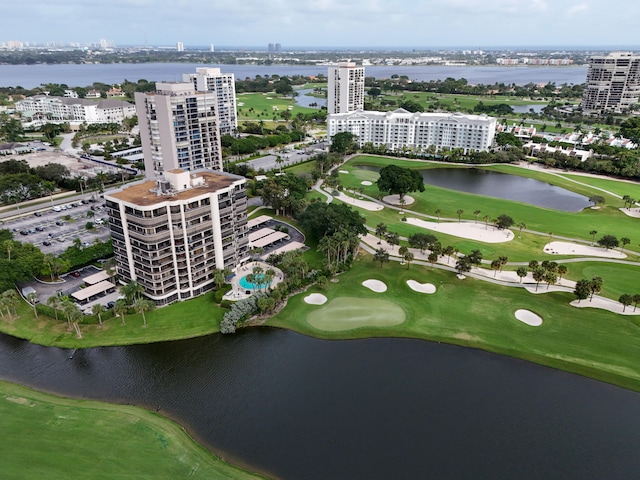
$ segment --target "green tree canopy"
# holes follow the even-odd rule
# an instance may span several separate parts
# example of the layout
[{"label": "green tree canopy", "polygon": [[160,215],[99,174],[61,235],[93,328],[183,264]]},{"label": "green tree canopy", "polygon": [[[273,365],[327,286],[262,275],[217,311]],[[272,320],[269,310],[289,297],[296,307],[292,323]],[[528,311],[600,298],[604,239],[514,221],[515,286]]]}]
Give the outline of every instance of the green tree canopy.
[{"label": "green tree canopy", "polygon": [[309,205],[301,216],[301,221],[304,229],[318,240],[326,235],[332,235],[339,230],[346,229],[358,234],[366,234],[365,219],[360,213],[354,210],[349,206],[343,203],[338,204],[334,203],[329,204],[317,202]]},{"label": "green tree canopy", "polygon": [[424,192],[425,188],[423,179],[421,173],[417,170],[399,167],[395,165],[389,165],[384,167],[380,171],[380,176],[376,183],[378,188],[382,192],[387,192],[390,194],[398,194],[401,200],[408,193],[417,191]]},{"label": "green tree canopy", "polygon": [[340,153],[344,155],[355,152],[357,150],[358,146],[356,141],[357,137],[353,134],[349,132],[339,132],[331,137],[331,141],[330,152]]}]

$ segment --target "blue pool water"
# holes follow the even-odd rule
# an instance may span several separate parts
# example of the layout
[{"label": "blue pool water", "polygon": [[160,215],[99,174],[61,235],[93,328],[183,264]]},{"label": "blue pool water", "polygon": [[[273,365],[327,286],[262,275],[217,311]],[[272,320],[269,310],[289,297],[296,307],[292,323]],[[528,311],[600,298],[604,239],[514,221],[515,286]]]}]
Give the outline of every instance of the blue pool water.
[{"label": "blue pool water", "polygon": [[[260,286],[251,282],[247,280],[246,276],[245,276],[240,279],[239,284],[242,288],[247,289],[255,290],[260,288]],[[256,277],[260,280],[264,278],[264,274],[260,274]],[[266,285],[263,284],[262,287],[264,288]]]}]

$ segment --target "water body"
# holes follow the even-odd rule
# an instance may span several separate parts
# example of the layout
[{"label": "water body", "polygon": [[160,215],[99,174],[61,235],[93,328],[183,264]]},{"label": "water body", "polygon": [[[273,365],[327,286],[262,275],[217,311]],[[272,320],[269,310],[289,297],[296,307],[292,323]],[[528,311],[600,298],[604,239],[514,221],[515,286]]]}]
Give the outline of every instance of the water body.
[{"label": "water body", "polygon": [[543,109],[546,105],[536,104],[530,104],[528,105],[517,105],[519,106],[511,105],[511,107],[515,113],[530,113],[532,109],[534,113],[541,113]]},{"label": "water body", "polygon": [[[320,109],[323,105],[326,107],[327,99],[323,98],[306,95],[314,91],[312,89],[296,89],[298,96],[295,97],[295,101],[296,105],[304,107]],[[310,105],[314,103],[317,105]]]},{"label": "water body", "polygon": [[261,328],[227,336],[215,335],[197,339],[138,346],[102,348],[77,351],[71,360],[69,350],[41,347],[0,334],[0,378],[65,395],[147,406],[175,418],[202,442],[234,461],[285,479],[409,479],[420,478],[461,479],[635,479],[640,463],[637,446],[640,442],[640,394],[556,370],[476,350],[409,339],[374,339],[343,341],[324,341],[281,330]]},{"label": "water body", "polygon": [[[570,212],[577,212],[591,205],[587,197],[541,181],[524,177],[474,168],[448,168],[439,168],[420,170],[426,184],[453,190],[516,201],[551,209]],[[359,166],[358,168],[379,172],[379,167],[367,166]]]},{"label": "water body", "polygon": [[[327,75],[328,66],[268,66],[246,65],[211,65],[180,63],[158,63],[126,64],[112,64],[0,65],[0,87],[20,86],[27,88],[33,88],[45,83],[57,83],[72,86],[87,86],[96,81],[111,84],[144,79],[151,81],[181,81],[183,73],[195,72],[195,68],[206,66],[220,67],[223,72],[234,73],[237,79],[253,78],[257,75],[292,75],[315,76],[322,74]],[[493,84],[497,82],[508,84],[544,83],[553,82],[557,84],[583,84],[586,80],[587,66],[565,67],[528,67],[480,66],[474,67],[460,66],[367,66],[365,71],[367,76],[378,78],[389,78],[394,74],[408,76],[410,80],[427,81],[450,78],[465,78],[471,83]]]}]

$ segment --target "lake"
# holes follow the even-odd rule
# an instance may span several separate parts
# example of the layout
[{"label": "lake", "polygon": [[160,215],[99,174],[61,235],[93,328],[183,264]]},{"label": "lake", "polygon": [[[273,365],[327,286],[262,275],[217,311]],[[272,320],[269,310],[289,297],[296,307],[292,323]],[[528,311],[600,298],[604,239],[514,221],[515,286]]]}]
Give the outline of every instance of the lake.
[{"label": "lake", "polygon": [[100,348],[72,351],[43,347],[0,334],[0,378],[59,394],[146,406],[178,420],[200,441],[232,462],[285,479],[406,479],[423,478],[462,479],[635,479],[640,463],[637,446],[640,442],[640,394],[549,368],[472,349],[410,339],[319,340],[283,330],[260,327],[229,336],[215,335],[190,340],[125,347]]},{"label": "lake", "polygon": [[[118,84],[125,80],[134,81],[145,79],[152,81],[182,81],[182,73],[193,73],[198,66],[220,67],[222,72],[233,73],[237,79],[253,78],[257,75],[292,75],[315,76],[321,73],[327,76],[328,66],[281,66],[239,65],[211,65],[180,63],[148,63],[126,64],[110,64],[0,65],[0,87],[19,86],[26,88],[33,88],[45,83],[58,83],[70,86],[88,86],[97,81],[109,84]],[[394,74],[408,76],[410,80],[424,81],[443,80],[449,77],[456,78],[466,78],[469,83],[495,84],[500,83],[521,85],[529,83],[583,84],[586,80],[587,66],[555,67],[456,66],[366,66],[365,71],[367,76],[378,78],[389,78]]]},{"label": "lake", "polygon": [[[532,205],[562,211],[577,212],[591,205],[587,197],[553,185],[535,179],[475,168],[443,168],[437,168],[420,170],[425,184],[470,193],[526,203]],[[357,166],[360,168],[372,171],[379,171],[379,167],[367,166]]]}]

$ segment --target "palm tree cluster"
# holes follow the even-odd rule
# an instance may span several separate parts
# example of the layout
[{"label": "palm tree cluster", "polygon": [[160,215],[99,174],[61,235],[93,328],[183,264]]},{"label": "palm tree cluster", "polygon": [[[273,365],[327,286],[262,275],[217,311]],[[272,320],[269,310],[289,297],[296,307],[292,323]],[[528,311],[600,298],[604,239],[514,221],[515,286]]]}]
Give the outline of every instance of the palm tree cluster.
[{"label": "palm tree cluster", "polygon": [[83,314],[78,307],[69,297],[63,296],[52,296],[47,299],[47,305],[53,308],[56,320],[58,320],[58,312],[61,312],[67,321],[69,331],[74,330],[80,339],[82,335],[80,329],[79,324],[83,319]]},{"label": "palm tree cluster", "polygon": [[631,295],[632,294],[623,294],[619,297],[619,301],[623,306],[623,313],[626,309],[626,307],[632,304],[634,305],[634,312],[636,311],[638,303],[640,303],[640,293],[639,293]]},{"label": "palm tree cluster", "polygon": [[327,235],[321,238],[318,244],[318,250],[326,255],[326,263],[330,270],[339,270],[342,265],[346,265],[356,250],[359,244],[359,237],[354,231],[345,228],[335,232],[333,235]]},{"label": "palm tree cluster", "polygon": [[[550,285],[558,282],[567,272],[567,267],[564,265],[560,265],[556,262],[545,260],[540,263],[536,260],[529,261],[529,269],[531,270],[533,278],[536,283],[536,292],[541,281],[547,282],[547,290]],[[526,272],[521,276],[522,271],[519,269],[520,273],[517,272],[521,279],[526,276]]]},{"label": "palm tree cluster", "polygon": [[127,284],[122,286],[119,290],[125,298],[117,300],[114,308],[116,312],[116,314],[121,315],[123,325],[125,322],[124,315],[129,309],[133,309],[137,313],[142,315],[144,327],[147,327],[146,317],[145,313],[155,308],[155,304],[154,302],[143,297],[144,287],[136,281],[132,281]]},{"label": "palm tree cluster", "polygon": [[[594,295],[599,294],[601,291],[604,280],[600,276],[595,276],[590,279],[581,279],[576,282],[576,285],[574,290],[574,294],[579,301],[589,298],[591,302]],[[640,301],[640,295],[637,300]]]},{"label": "palm tree cluster", "polygon": [[16,313],[16,307],[19,301],[19,295],[16,290],[12,289],[13,290],[8,290],[0,294],[0,315],[2,319],[6,319],[10,322],[12,322],[17,314]]}]

